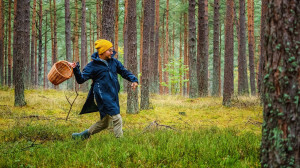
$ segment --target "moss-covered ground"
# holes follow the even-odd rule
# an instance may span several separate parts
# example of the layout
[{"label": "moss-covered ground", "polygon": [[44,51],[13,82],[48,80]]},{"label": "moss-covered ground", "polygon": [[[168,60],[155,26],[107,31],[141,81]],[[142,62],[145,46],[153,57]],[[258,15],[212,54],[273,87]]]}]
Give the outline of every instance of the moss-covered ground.
[{"label": "moss-covered ground", "polygon": [[215,98],[211,97],[192,99],[175,95],[151,95],[151,109],[141,111],[137,114],[126,114],[126,94],[120,94],[120,103],[123,122],[124,138],[116,139],[110,130],[106,130],[93,136],[85,141],[71,139],[71,133],[85,130],[99,119],[99,113],[93,113],[82,115],[78,115],[88,93],[80,92],[72,108],[68,121],[65,120],[70,107],[66,97],[73,101],[76,92],[49,90],[25,90],[25,96],[27,105],[23,107],[14,107],[14,91],[10,89],[0,89],[0,167],[260,167],[259,158],[259,152],[261,136],[262,108],[258,97],[234,97],[231,108],[222,106],[222,98]]}]

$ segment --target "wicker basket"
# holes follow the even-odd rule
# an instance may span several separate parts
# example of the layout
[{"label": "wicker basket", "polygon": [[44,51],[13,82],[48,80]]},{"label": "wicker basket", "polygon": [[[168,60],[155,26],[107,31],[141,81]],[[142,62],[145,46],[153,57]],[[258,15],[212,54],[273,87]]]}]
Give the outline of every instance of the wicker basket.
[{"label": "wicker basket", "polygon": [[73,68],[69,65],[67,61],[59,61],[54,64],[51,69],[47,76],[49,81],[55,85],[58,85],[68,79],[72,77],[73,72]]}]

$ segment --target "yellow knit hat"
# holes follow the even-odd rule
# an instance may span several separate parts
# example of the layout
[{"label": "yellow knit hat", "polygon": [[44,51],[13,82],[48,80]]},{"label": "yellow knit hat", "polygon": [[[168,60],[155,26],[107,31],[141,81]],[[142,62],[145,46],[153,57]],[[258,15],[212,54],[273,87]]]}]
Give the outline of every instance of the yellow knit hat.
[{"label": "yellow knit hat", "polygon": [[97,40],[95,43],[95,47],[97,50],[99,55],[103,53],[112,47],[113,45],[110,41],[103,39],[99,39],[101,40]]}]

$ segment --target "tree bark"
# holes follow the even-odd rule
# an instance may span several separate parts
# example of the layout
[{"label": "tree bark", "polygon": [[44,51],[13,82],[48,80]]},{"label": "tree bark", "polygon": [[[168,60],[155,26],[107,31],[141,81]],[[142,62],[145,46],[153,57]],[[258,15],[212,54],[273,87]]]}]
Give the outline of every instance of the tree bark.
[{"label": "tree bark", "polygon": [[119,0],[116,0],[115,9],[115,25],[114,29],[116,30],[114,30],[115,36],[114,34],[115,38],[114,49],[117,53],[117,54],[113,57],[118,58],[118,35],[119,25],[118,26],[119,22],[118,24],[119,20]]},{"label": "tree bark", "polygon": [[264,38],[265,50],[262,50],[264,57],[264,75],[263,100],[264,104],[263,117],[264,119],[262,131],[261,156],[261,167],[293,167],[297,168],[300,167],[300,124],[300,108],[299,104],[300,90],[300,38],[299,34],[300,30],[300,7],[300,1],[294,0],[288,1],[278,0],[280,1],[268,0],[268,4],[270,4],[266,13],[265,28],[264,32],[265,34]]},{"label": "tree bark", "polygon": [[142,63],[143,61],[142,68],[142,75],[141,80],[142,78],[141,97],[141,103],[140,108],[143,110],[149,109],[149,65],[149,61],[150,37],[150,16],[151,18],[150,11],[150,6],[151,0],[145,0],[144,11],[144,15],[143,34],[143,58]]},{"label": "tree bark", "polygon": [[[70,62],[72,62],[72,57],[71,40],[71,21],[70,4],[70,0],[65,0],[65,35],[66,51],[66,60]],[[71,80],[67,80],[67,88],[68,90],[72,90],[73,88],[73,81]]]},{"label": "tree bark", "polygon": [[[81,71],[87,64],[87,45],[86,28],[86,5],[85,0],[82,0],[82,8],[81,25]],[[80,90],[84,91],[88,91],[88,82],[84,82],[86,83],[80,85]]]},{"label": "tree bark", "polygon": [[198,95],[197,86],[198,88],[197,81],[197,71],[196,52],[196,35],[195,16],[195,4],[196,4],[195,0],[189,0],[189,16],[188,20],[189,24],[189,36],[188,34],[189,40],[188,44],[189,46],[188,50],[189,52],[189,80],[190,84],[189,97],[192,98],[196,98]]},{"label": "tree bark", "polygon": [[43,80],[42,79],[42,22],[43,14],[42,9],[43,11],[42,4],[42,0],[40,0],[39,3],[39,31],[38,29],[39,35],[39,43],[38,52],[39,50],[38,57],[38,85],[41,85]]},{"label": "tree bark", "polygon": [[97,25],[97,39],[100,39],[101,35],[101,27],[102,27],[101,25],[102,21],[101,6],[101,0],[97,0],[96,8],[97,22],[96,21]]},{"label": "tree bark", "polygon": [[234,5],[234,1],[232,0],[227,0],[226,2],[227,6],[226,11],[225,33],[225,52],[224,79],[223,101],[223,105],[227,106],[231,105],[231,97],[233,93],[234,89],[234,85],[233,81],[234,77],[233,74],[234,56],[233,33],[233,17],[234,8],[233,10]]},{"label": "tree bark", "polygon": [[4,84],[4,30],[5,32],[4,27],[5,29],[4,24],[4,4],[3,0],[0,0],[0,85],[3,86]]},{"label": "tree bark", "polygon": [[[142,71],[142,65],[143,49],[143,31],[144,15],[144,10],[143,12],[144,6],[144,0],[142,0],[141,16],[140,21],[140,60],[139,64],[140,62],[140,66],[139,68],[141,74]],[[140,85],[142,85],[142,81],[140,81]]]},{"label": "tree bark", "polygon": [[16,49],[13,54],[14,54],[13,59],[14,57],[14,74],[13,72],[15,87],[15,101],[14,105],[17,106],[22,106],[26,105],[24,91],[24,80],[25,76],[24,65],[24,59],[25,57],[29,57],[30,53],[29,52],[29,42],[28,35],[30,32],[30,0],[24,0],[20,1],[14,2],[17,3],[16,9],[15,24],[14,26],[16,34],[16,40],[14,41],[14,45]]},{"label": "tree bark", "polygon": [[261,98],[263,95],[263,74],[264,56],[265,45],[264,41],[265,43],[264,37],[265,39],[265,32],[266,16],[268,1],[266,0],[262,0],[261,11],[261,18],[260,35],[260,53],[259,64],[258,81],[258,93],[259,91]]},{"label": "tree bark", "polygon": [[[124,8],[125,6],[124,19],[123,31],[124,47],[124,66],[127,67],[128,57],[128,32],[127,34],[128,28],[128,0],[125,0]],[[127,80],[123,80],[124,92],[127,92],[127,90],[129,86],[128,87],[128,82]]]},{"label": "tree bark", "polygon": [[199,7],[198,12],[198,42],[197,49],[198,47],[197,54],[197,69],[199,70],[197,74],[198,86],[199,96],[203,97],[208,95],[208,21],[207,0],[199,0],[198,3]]},{"label": "tree bark", "polygon": [[166,28],[165,41],[166,39],[165,46],[164,63],[164,81],[166,85],[164,88],[164,94],[168,94],[169,92],[169,80],[168,76],[169,76],[167,64],[169,63],[169,0],[167,0],[166,3],[167,3],[166,6]]},{"label": "tree bark", "polygon": [[[44,89],[47,89],[48,87],[48,81],[47,76],[48,72],[47,53],[47,31],[45,33],[44,41],[45,39],[44,46]],[[46,10],[45,17],[46,15],[45,24],[45,30],[47,30],[48,22],[47,21],[47,12]]]},{"label": "tree bark", "polygon": [[254,46],[255,48],[254,39],[254,16],[253,18],[254,12],[254,1],[252,0],[248,0],[248,41],[249,57],[249,61],[250,77],[251,95],[256,95],[255,77],[255,72],[254,55]]},{"label": "tree bark", "polygon": [[245,31],[246,33],[245,22],[245,0],[239,0],[239,6],[240,4],[239,11],[239,29],[236,31],[240,32],[238,33],[239,39],[238,58],[238,94],[241,95],[247,95],[249,94],[248,81],[247,68],[246,49],[246,38]]},{"label": "tree bark", "polygon": [[[184,63],[185,67],[188,67],[188,20],[187,13],[184,13]],[[189,91],[189,81],[188,81],[184,83],[184,95],[188,95]],[[184,77],[184,81],[189,80],[189,71],[185,72]]]},{"label": "tree bark", "polygon": [[114,28],[115,20],[114,16],[115,6],[115,0],[103,0],[102,23],[102,35],[101,37],[107,40],[112,42],[114,45]]},{"label": "tree bark", "polygon": [[220,96],[220,92],[219,87],[220,89],[219,83],[220,83],[219,79],[220,73],[220,66],[221,59],[219,51],[219,45],[220,43],[219,38],[220,34],[219,15],[219,0],[214,0],[214,23],[213,48],[213,81],[212,92],[212,96]]},{"label": "tree bark", "polygon": [[[74,48],[74,53],[73,58],[74,62],[79,62],[79,32],[78,28],[79,29],[78,8],[78,0],[75,0],[75,16],[74,23],[75,21],[74,30],[74,45],[73,50]],[[75,78],[74,77],[75,86],[75,90],[79,90],[79,84],[77,83]]]},{"label": "tree bark", "polygon": [[[128,32],[127,30],[128,36],[128,70],[130,71],[136,76],[138,75],[137,66],[137,40],[136,21],[136,0],[128,0],[128,10],[130,11],[128,14]],[[138,89],[133,90],[128,88],[127,93],[128,94],[127,101],[127,113],[134,114],[138,113],[139,109],[138,108]]]},{"label": "tree bark", "polygon": [[155,90],[154,75],[157,68],[155,70],[155,65],[156,65],[158,61],[155,56],[155,0],[151,0],[150,3],[150,38],[150,54],[148,58],[149,58],[149,89],[150,93],[155,93]]},{"label": "tree bark", "polygon": [[[34,48],[35,46],[34,41],[35,43],[36,27],[36,0],[33,0],[32,18],[31,33],[31,64],[30,68],[31,74],[30,72],[31,76],[31,83],[34,87],[36,83],[35,80],[35,67],[34,69],[35,65],[35,48]],[[51,7],[51,1],[50,3],[50,9]]]},{"label": "tree bark", "polygon": [[[159,0],[155,0],[155,53],[153,59],[156,60],[153,65],[154,73],[153,72],[154,78],[154,93],[158,93],[160,92],[159,73],[159,64],[161,64],[160,50],[159,31],[160,24],[159,17]],[[159,61],[160,59],[160,63]]]}]

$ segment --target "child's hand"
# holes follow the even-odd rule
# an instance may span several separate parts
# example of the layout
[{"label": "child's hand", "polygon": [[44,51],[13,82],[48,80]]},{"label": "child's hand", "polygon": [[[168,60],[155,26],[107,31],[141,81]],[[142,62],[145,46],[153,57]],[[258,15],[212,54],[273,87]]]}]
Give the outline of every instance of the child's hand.
[{"label": "child's hand", "polygon": [[131,87],[134,91],[138,85],[138,83],[137,82],[133,82],[131,85]]},{"label": "child's hand", "polygon": [[68,62],[69,65],[73,68],[75,68],[76,67],[76,63],[74,63]]}]

